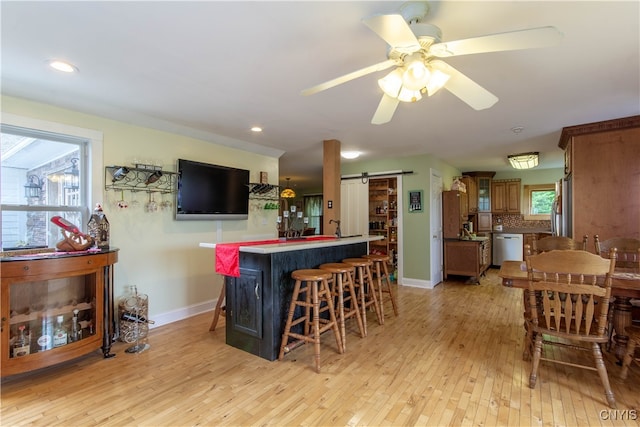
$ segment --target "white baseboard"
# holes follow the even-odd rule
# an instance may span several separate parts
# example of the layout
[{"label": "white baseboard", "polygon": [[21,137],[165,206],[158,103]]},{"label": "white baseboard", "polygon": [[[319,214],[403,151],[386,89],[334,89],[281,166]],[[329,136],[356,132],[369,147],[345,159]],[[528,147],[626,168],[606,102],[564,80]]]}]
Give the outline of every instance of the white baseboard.
[{"label": "white baseboard", "polygon": [[430,280],[415,279],[407,278],[403,278],[401,283],[398,285],[404,286],[421,288],[426,289],[433,289],[438,284],[434,285]]},{"label": "white baseboard", "polygon": [[168,324],[204,313],[213,311],[217,302],[217,299],[215,299],[185,307],[165,313],[150,316],[155,323],[149,325],[150,329]]},{"label": "white baseboard", "polygon": [[[213,311],[218,300],[216,299],[211,300],[185,307],[172,311],[151,316],[151,318],[155,323],[148,326],[151,329],[178,321],[204,313]],[[402,282],[398,285],[403,286],[414,287],[426,289],[433,289],[435,286],[429,281],[418,279],[403,278]]]}]

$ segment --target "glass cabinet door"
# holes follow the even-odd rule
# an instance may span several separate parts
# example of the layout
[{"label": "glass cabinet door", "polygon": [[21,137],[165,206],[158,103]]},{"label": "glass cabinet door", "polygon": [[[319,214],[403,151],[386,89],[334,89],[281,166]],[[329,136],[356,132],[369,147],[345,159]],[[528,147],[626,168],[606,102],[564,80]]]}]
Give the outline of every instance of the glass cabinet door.
[{"label": "glass cabinet door", "polygon": [[478,177],[478,210],[482,212],[487,212],[491,211],[491,178],[485,177]]},{"label": "glass cabinet door", "polygon": [[6,350],[10,359],[24,357],[73,344],[95,335],[97,329],[96,291],[95,274],[89,274],[48,280],[14,283],[9,286],[9,345]]}]

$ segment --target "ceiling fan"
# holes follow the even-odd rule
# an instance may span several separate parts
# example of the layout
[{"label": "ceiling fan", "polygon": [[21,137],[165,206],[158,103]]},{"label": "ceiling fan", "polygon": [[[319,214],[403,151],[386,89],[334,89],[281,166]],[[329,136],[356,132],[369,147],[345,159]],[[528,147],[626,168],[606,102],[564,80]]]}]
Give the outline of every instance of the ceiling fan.
[{"label": "ceiling fan", "polygon": [[423,94],[430,96],[443,87],[476,110],[488,109],[499,100],[496,96],[439,58],[491,52],[525,49],[551,46],[559,43],[563,35],[554,27],[549,26],[495,34],[447,42],[442,42],[442,34],[440,29],[434,25],[421,22],[429,10],[428,2],[408,2],[403,5],[397,14],[380,14],[363,19],[363,23],[389,44],[387,60],[355,71],[304,90],[302,95],[311,95],[357,78],[376,72],[395,67],[389,74],[377,81],[384,93],[371,122],[375,124],[384,124],[391,120],[400,101],[407,102],[415,102],[421,99]]}]

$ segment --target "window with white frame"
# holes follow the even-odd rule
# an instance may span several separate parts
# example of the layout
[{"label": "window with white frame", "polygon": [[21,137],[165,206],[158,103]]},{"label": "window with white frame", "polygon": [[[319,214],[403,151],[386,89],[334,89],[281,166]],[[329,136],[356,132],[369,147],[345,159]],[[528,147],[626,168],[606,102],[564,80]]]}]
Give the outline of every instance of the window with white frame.
[{"label": "window with white frame", "polygon": [[52,247],[62,238],[59,227],[51,223],[51,217],[58,215],[75,224],[81,229],[88,219],[89,212],[88,189],[88,155],[90,147],[90,139],[38,129],[22,127],[3,123],[0,130],[1,146],[1,166],[0,171],[2,224],[0,234],[3,250]]}]

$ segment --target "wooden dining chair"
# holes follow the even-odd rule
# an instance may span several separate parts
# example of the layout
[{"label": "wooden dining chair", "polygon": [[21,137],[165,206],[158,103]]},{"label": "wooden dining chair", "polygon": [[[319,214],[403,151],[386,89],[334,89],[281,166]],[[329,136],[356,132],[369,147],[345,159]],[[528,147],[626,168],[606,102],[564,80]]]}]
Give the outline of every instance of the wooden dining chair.
[{"label": "wooden dining chair", "polygon": [[[606,328],[612,280],[616,257],[614,248],[607,259],[583,250],[555,250],[534,255],[527,257],[529,303],[531,307],[528,329],[534,336],[535,342],[529,387],[535,389],[539,364],[541,360],[597,371],[605,389],[606,400],[611,408],[616,408],[615,397],[610,385],[607,371],[600,346],[607,343],[608,338]],[[591,352],[594,360],[594,366],[579,364],[579,359],[570,362],[565,359],[543,357],[543,344],[562,346],[569,350],[585,350]],[[539,291],[541,295],[540,303],[536,295]]]},{"label": "wooden dining chair", "polygon": [[622,272],[640,273],[640,239],[618,237],[600,241],[598,235],[594,235],[594,242],[596,253],[605,258],[607,258],[611,248],[616,248],[617,259],[616,262],[616,267],[617,271]]},{"label": "wooden dining chair", "polygon": [[[611,238],[600,242],[599,235],[594,235],[594,244],[596,253],[604,258],[608,258],[610,250],[616,248],[616,274],[634,273],[640,273],[640,239],[620,237]],[[611,307],[609,313],[609,330],[608,334],[609,338],[607,349],[610,350],[614,343],[614,337],[619,343],[616,353],[621,352],[626,345],[628,337],[625,334],[624,330],[632,321],[629,309],[630,298],[625,296],[620,296],[616,302],[614,298],[610,303],[612,305],[626,306],[626,309],[616,311]],[[615,320],[616,313],[621,314],[625,319]],[[618,325],[615,338],[614,332],[616,321]]]},{"label": "wooden dining chair", "polygon": [[[554,250],[587,250],[588,235],[584,235],[582,241],[575,240],[569,237],[561,236],[549,236],[539,240],[534,239],[531,245],[525,244],[524,251],[525,258],[531,255],[547,252]],[[528,361],[533,353],[534,341],[534,335],[527,330],[524,340],[523,360]],[[525,290],[524,298],[525,315],[529,317],[530,306],[529,306],[527,293]],[[538,304],[538,309],[541,305],[541,294],[537,292]],[[525,329],[528,327],[525,324]]]},{"label": "wooden dining chair", "polygon": [[588,242],[588,235],[584,235],[582,241],[578,241],[568,237],[560,236],[551,236],[538,240],[535,238],[529,248],[525,244],[525,255],[536,254],[553,250],[586,250]]}]

